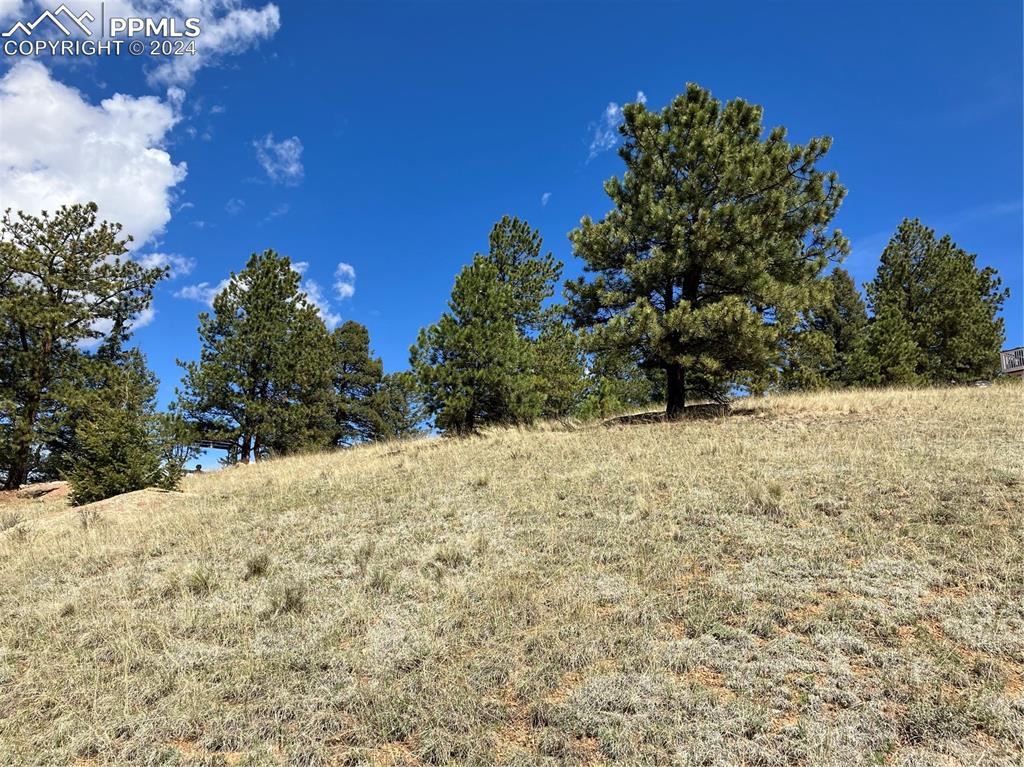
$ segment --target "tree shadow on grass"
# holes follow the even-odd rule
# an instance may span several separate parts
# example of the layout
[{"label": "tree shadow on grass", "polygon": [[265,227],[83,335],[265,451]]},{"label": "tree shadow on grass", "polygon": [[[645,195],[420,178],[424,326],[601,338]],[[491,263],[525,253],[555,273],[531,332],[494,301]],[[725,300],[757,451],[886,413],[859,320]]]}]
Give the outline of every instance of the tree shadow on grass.
[{"label": "tree shadow on grass", "polygon": [[712,403],[705,403],[686,406],[682,414],[673,419],[668,419],[664,410],[618,416],[606,419],[601,422],[604,426],[610,427],[685,421],[692,420],[709,420],[725,417],[734,412],[728,404]]}]

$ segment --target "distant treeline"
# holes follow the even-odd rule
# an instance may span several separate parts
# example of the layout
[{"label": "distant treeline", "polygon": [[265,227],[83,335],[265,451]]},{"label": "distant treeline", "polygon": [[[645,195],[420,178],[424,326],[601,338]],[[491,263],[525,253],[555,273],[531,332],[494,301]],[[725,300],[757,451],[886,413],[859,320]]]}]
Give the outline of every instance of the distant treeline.
[{"label": "distant treeline", "polygon": [[627,104],[622,125],[624,173],[604,184],[613,207],[600,222],[585,217],[569,237],[586,275],[564,284],[564,304],[555,301],[563,269],[528,222],[505,216],[493,226],[486,253],[477,253],[456,277],[446,313],[418,334],[407,372],[385,374],[364,326],[350,321],[330,332],[305,293],[289,259],[270,250],[252,256],[199,318],[200,359],[186,362],[177,400],[166,414],[155,406],[156,382],[139,350],[127,347],[132,319],[150,308],[153,288],[167,273],[131,260],[119,225],[98,221],[96,204],[74,204],[40,216],[6,212],[0,233],[0,477],[8,489],[32,479],[69,477],[78,503],[153,484],[175,485],[182,466],[202,439],[230,443],[228,463],[403,437],[427,428],[462,435],[489,424],[527,424],[541,418],[594,417],[659,402],[676,418],[691,401],[723,401],[737,391],[966,382],[995,375],[1005,332],[999,312],[1007,294],[993,268],[978,269],[974,256],[915,220],[905,220],[891,238],[864,298],[848,274],[836,265],[850,250],[844,235],[830,225],[846,193],[835,173],[819,169],[832,143],[827,137],[789,144],[784,128],[764,129],[761,108],[739,99],[723,104],[694,84],[661,112]]}]

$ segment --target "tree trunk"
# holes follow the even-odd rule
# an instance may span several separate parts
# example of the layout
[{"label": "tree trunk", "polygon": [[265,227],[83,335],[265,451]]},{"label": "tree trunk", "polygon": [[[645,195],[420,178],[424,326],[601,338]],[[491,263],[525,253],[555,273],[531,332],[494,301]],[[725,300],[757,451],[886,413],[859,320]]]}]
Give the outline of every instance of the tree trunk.
[{"label": "tree trunk", "polygon": [[669,420],[674,420],[682,417],[685,406],[685,372],[682,366],[677,364],[671,364],[666,367],[667,406],[666,415]]},{"label": "tree trunk", "polygon": [[241,462],[245,464],[250,464],[251,443],[251,435],[245,434],[242,441],[241,450]]},{"label": "tree trunk", "polygon": [[12,441],[14,450],[7,472],[6,479],[3,490],[16,490],[27,481],[29,472],[31,456],[33,431],[41,397],[33,395],[26,408],[27,412],[14,430]]},{"label": "tree trunk", "polygon": [[17,447],[8,468],[6,479],[3,490],[16,490],[27,480],[31,450],[31,431],[26,435],[20,435],[16,437]]}]

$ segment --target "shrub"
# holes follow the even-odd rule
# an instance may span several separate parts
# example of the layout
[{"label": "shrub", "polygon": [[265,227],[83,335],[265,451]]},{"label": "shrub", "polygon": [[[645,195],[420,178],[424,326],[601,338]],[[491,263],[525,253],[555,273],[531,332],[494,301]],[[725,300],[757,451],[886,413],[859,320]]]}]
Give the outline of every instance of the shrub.
[{"label": "shrub", "polygon": [[23,521],[23,518],[21,514],[13,511],[5,511],[0,516],[0,532],[2,532],[15,527]]}]

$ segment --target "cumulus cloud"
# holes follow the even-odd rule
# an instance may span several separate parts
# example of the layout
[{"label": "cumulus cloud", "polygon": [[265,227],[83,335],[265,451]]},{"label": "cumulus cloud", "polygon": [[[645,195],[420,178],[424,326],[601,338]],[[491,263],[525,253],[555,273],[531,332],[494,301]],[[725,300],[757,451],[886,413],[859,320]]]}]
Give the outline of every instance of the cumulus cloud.
[{"label": "cumulus cloud", "polygon": [[339,298],[344,299],[352,297],[355,292],[355,287],[356,273],[353,266],[344,262],[339,262],[335,271],[335,280],[334,284],[335,292]]},{"label": "cumulus cloud", "polygon": [[[623,120],[623,108],[616,102],[609,102],[600,120],[591,124],[593,135],[590,143],[588,161],[600,154],[615,147],[619,141],[619,129]],[[644,91],[638,91],[635,99],[635,103],[646,104],[647,100]]]},{"label": "cumulus cloud", "polygon": [[162,143],[178,119],[173,108],[154,96],[133,97],[118,93],[94,106],[80,92],[53,79],[44,64],[28,60],[16,63],[0,81],[0,112],[3,116],[3,139],[0,143],[0,187],[3,191],[3,205],[33,213],[55,210],[63,204],[94,201],[99,205],[101,218],[122,223],[137,248],[162,231],[172,215],[173,190],[186,176],[186,163],[174,164]]},{"label": "cumulus cloud", "polygon": [[[101,334],[101,337],[83,339],[78,343],[78,347],[84,350],[93,349],[100,345],[113,328],[113,320],[108,319],[97,320],[91,323],[91,329]],[[156,311],[151,305],[129,318],[126,328],[130,333],[150,324],[156,318]]]},{"label": "cumulus cloud", "polygon": [[225,278],[215,285],[208,282],[202,282],[198,284],[186,286],[175,292],[174,296],[180,298],[198,301],[212,307],[214,298],[230,284],[230,278]]},{"label": "cumulus cloud", "polygon": [[140,256],[136,259],[141,265],[147,268],[170,268],[169,276],[172,280],[177,277],[188,275],[196,265],[194,259],[175,254],[153,252]]},{"label": "cumulus cloud", "polygon": [[0,23],[7,25],[23,18],[28,15],[29,9],[29,4],[23,0],[0,0]]},{"label": "cumulus cloud", "polygon": [[[147,81],[154,86],[189,86],[200,69],[217,64],[226,57],[244,52],[274,35],[280,27],[280,11],[274,3],[268,3],[261,7],[245,7],[240,0],[76,0],[73,10],[78,14],[88,11],[97,20],[92,28],[96,33],[100,18],[128,17],[169,18],[182,22],[191,16],[200,19],[200,34],[194,38],[196,55],[170,56],[147,58],[145,63],[155,65],[146,70]],[[54,3],[18,0],[0,0],[0,19],[6,26],[17,20],[31,21],[44,10],[53,9]]]},{"label": "cumulus cloud", "polygon": [[309,301],[317,310],[322,320],[329,330],[332,330],[340,324],[341,320],[341,316],[333,310],[330,301],[325,295],[320,285],[315,280],[307,278],[303,280],[300,287],[305,293]]},{"label": "cumulus cloud", "polygon": [[178,0],[174,2],[137,2],[135,6],[142,11],[142,15],[184,18],[192,16],[201,19],[201,32],[196,39],[196,55],[159,57],[160,63],[146,75],[152,85],[189,85],[201,68],[215,64],[224,57],[240,53],[273,36],[280,27],[280,12],[276,5],[269,3],[260,8],[242,8],[237,0]]},{"label": "cumulus cloud", "polygon": [[253,142],[259,163],[272,181],[292,185],[296,184],[303,179],[304,172],[302,157],[303,147],[301,141],[296,135],[279,141],[275,141],[272,132]]}]

